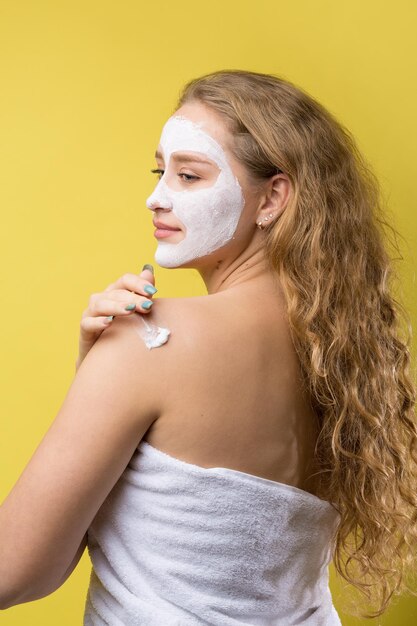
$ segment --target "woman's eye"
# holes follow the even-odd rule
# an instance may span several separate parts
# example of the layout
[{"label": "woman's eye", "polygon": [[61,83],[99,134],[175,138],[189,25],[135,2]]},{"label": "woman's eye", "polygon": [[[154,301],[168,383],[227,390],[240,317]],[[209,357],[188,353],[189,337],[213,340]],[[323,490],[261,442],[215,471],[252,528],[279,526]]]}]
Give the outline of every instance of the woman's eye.
[{"label": "woman's eye", "polygon": [[[179,173],[178,176],[181,177],[185,177],[181,180],[183,180],[186,182],[190,182],[193,180],[198,180],[201,178],[200,177],[183,173]],[[151,172],[157,174],[158,174],[159,181],[160,180],[165,171],[161,169],[157,168],[159,169],[152,169]]]},{"label": "woman's eye", "polygon": [[179,173],[178,175],[179,177],[183,176],[186,178],[182,180],[189,181],[194,180],[198,180],[201,178],[193,175],[191,175],[184,173]]}]

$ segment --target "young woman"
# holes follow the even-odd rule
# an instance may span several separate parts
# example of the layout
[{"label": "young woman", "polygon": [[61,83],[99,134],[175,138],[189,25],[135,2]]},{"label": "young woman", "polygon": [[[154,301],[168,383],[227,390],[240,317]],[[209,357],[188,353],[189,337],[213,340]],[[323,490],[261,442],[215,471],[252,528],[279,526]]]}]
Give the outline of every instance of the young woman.
[{"label": "young woman", "polygon": [[394,593],[413,592],[404,576],[414,561],[417,531],[415,386],[409,372],[409,338],[402,339],[399,313],[407,314],[390,292],[389,277],[394,273],[386,246],[378,184],[350,135],[317,101],[291,83],[272,75],[235,70],[212,73],[187,83],[172,116],[165,123],[156,153],[158,184],[146,203],[156,228],[156,262],[164,268],[196,268],[206,284],[207,296],[188,298],[153,298],[155,279],[148,267],[140,276],[126,274],[100,294],[94,294],[82,319],[77,373],[58,415],[0,510],[1,602],[4,608],[46,596],[61,586],[76,566],[87,544],[93,564],[83,625],[310,625],[331,626],[341,623],[328,588],[328,566],[333,557],[338,573],[378,605],[368,616],[382,615]]}]

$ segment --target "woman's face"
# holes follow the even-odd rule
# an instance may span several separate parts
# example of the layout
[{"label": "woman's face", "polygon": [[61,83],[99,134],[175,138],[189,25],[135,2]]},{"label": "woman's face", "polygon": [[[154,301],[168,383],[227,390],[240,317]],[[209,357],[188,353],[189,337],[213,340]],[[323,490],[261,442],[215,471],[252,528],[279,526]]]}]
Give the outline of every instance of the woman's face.
[{"label": "woman's face", "polygon": [[233,158],[226,145],[232,138],[219,114],[197,102],[182,105],[168,120],[163,128],[156,156],[160,178],[154,191],[145,203],[155,214],[154,219],[179,230],[174,231],[166,237],[157,237],[158,245],[155,255],[156,262],[162,267],[175,268],[207,256],[225,246],[234,236],[248,197],[252,196],[244,167]]}]

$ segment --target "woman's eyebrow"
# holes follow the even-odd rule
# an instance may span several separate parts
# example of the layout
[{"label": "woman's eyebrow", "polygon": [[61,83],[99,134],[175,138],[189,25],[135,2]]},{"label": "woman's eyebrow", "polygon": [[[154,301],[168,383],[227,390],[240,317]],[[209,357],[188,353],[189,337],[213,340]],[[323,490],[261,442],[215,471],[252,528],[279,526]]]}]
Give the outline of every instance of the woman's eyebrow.
[{"label": "woman's eyebrow", "polygon": [[[213,162],[207,160],[202,157],[195,155],[190,155],[179,153],[174,153],[172,156],[173,159],[178,161],[187,162],[196,162],[210,164],[208,165],[213,165]],[[162,155],[159,151],[155,151],[155,158],[163,159]]]}]

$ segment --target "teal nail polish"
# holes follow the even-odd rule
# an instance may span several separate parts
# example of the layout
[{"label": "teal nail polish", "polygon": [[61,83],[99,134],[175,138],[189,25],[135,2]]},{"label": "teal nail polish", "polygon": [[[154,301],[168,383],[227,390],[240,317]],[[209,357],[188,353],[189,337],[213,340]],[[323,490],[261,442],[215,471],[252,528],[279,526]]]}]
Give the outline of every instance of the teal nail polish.
[{"label": "teal nail polish", "polygon": [[150,270],[154,275],[154,269],[152,265],[150,264],[145,264],[142,269],[142,271],[146,270],[146,269]]},{"label": "teal nail polish", "polygon": [[154,286],[150,285],[146,285],[144,288],[144,291],[149,294],[152,295],[156,293],[157,291],[157,290]]},{"label": "teal nail polish", "polygon": [[143,309],[150,309],[152,307],[153,303],[153,302],[148,300],[148,301],[143,302],[141,306],[142,306]]},{"label": "teal nail polish", "polygon": [[134,303],[130,304],[125,307],[125,310],[132,310],[136,308],[136,304]]}]

